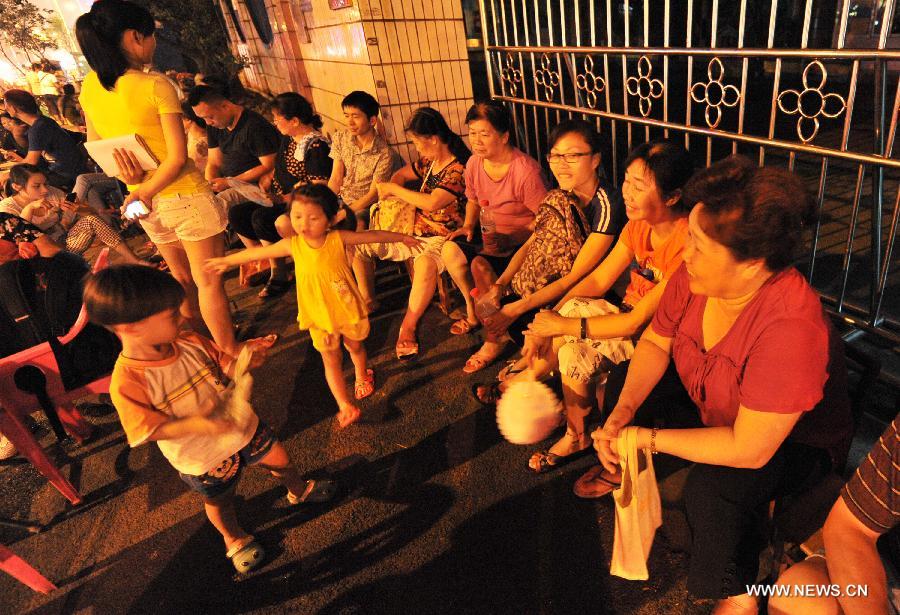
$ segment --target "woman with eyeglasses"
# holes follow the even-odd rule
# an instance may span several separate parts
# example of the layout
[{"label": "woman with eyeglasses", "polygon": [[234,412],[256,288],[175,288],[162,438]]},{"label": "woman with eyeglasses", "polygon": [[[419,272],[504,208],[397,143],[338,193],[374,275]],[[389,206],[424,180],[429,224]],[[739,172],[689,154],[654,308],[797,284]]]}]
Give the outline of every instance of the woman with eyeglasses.
[{"label": "woman with eyeglasses", "polygon": [[[459,335],[468,333],[478,326],[474,301],[470,294],[474,286],[483,296],[488,293],[499,272],[504,271],[518,249],[533,233],[536,215],[548,188],[539,163],[511,144],[512,117],[507,107],[499,101],[491,100],[474,104],[465,117],[473,154],[465,167],[465,217],[463,227],[452,233],[442,249],[442,260],[466,302],[467,317],[453,323],[451,333]],[[466,361],[463,372],[472,373],[492,363],[499,355],[504,346],[488,339],[481,348]]]},{"label": "woman with eyeglasses", "polygon": [[[611,367],[628,362],[634,350],[632,339],[637,337],[653,316],[669,279],[682,263],[682,254],[688,235],[688,209],[682,203],[681,190],[694,171],[690,155],[681,145],[671,141],[656,141],[637,146],[626,162],[622,193],[627,221],[614,247],[596,269],[567,292],[553,310],[539,311],[526,332],[532,338],[525,350],[538,377],[558,366],[562,380],[566,422],[565,435],[548,449],[533,453],[528,463],[530,470],[540,473],[555,469],[592,448],[592,441],[584,426],[596,399],[600,398]],[[613,488],[616,478],[592,473],[587,480],[576,483],[576,494],[582,497],[598,497]],[[617,305],[603,298],[619,277],[630,269],[630,277],[623,301]]]},{"label": "woman with eyeglasses", "polygon": [[[566,120],[557,125],[549,135],[547,160],[560,188],[547,193],[537,213],[534,232],[493,284],[489,296],[498,311],[484,321],[488,342],[502,346],[507,336],[520,347],[529,343],[523,333],[540,308],[551,305],[598,265],[613,244],[626,221],[621,193],[606,181],[601,167],[601,136],[592,124],[584,120]],[[523,357],[501,370],[497,381],[488,386],[476,385],[472,390],[478,400],[486,404],[495,403],[501,391],[501,382],[524,370],[528,361]]]}]

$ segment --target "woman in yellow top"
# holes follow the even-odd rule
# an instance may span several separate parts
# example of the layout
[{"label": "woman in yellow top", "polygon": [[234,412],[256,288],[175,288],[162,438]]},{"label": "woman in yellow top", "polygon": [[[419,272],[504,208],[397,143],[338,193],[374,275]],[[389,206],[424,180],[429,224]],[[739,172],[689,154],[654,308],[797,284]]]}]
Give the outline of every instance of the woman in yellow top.
[{"label": "woman in yellow top", "polygon": [[130,193],[124,205],[140,200],[149,212],[139,218],[143,229],[158,248],[176,279],[184,286],[188,298],[187,317],[196,317],[198,310],[216,343],[227,352],[235,353],[237,349],[227,300],[221,276],[203,270],[203,261],[224,254],[223,232],[228,221],[224,208],[187,155],[186,139],[181,119],[181,108],[175,88],[162,74],[143,72],[143,67],[151,62],[156,45],[154,17],[145,9],[125,0],[104,0],[93,4],[91,10],[76,21],[76,33],[82,52],[93,70],[84,80],[80,101],[86,116],[88,140],[111,138],[131,134],[140,135],[161,164],[154,172],[143,172],[131,152],[117,152],[121,179],[129,184]]},{"label": "woman in yellow top", "polygon": [[327,186],[320,184],[305,184],[294,190],[290,210],[290,221],[295,235],[273,244],[251,248],[222,257],[209,259],[206,263],[207,271],[221,273],[232,267],[262,259],[293,257],[295,269],[299,328],[309,330],[313,345],[322,355],[327,383],[339,407],[337,418],[341,429],[359,418],[360,411],[349,398],[343,374],[341,340],[348,351],[355,369],[356,379],[353,396],[359,401],[374,392],[374,372],[367,367],[367,355],[363,343],[369,333],[368,313],[347,261],[346,247],[364,244],[401,242],[414,251],[423,248],[418,238],[393,232],[381,231],[352,232],[334,229],[343,214],[337,197]]}]

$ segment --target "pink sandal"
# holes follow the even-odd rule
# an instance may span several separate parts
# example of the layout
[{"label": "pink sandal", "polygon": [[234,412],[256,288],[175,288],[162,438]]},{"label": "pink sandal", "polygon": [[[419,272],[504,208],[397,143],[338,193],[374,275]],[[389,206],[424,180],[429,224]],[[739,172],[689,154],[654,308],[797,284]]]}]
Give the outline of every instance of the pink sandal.
[{"label": "pink sandal", "polygon": [[366,398],[374,392],[375,386],[374,371],[371,369],[367,369],[366,376],[363,380],[356,380],[354,388],[354,394],[356,399],[359,400]]},{"label": "pink sandal", "polygon": [[492,353],[483,351],[483,348],[479,350],[468,358],[463,369],[463,373],[470,374],[479,371],[497,359],[503,349],[502,345],[498,350]]}]

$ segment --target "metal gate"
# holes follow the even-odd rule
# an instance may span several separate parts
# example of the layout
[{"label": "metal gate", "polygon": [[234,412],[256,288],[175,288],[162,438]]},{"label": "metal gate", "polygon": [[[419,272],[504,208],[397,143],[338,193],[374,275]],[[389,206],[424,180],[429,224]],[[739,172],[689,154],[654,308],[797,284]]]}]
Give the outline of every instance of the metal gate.
[{"label": "metal gate", "polygon": [[869,3],[844,0],[749,1],[745,0],[620,1],[604,0],[480,0],[482,29],[491,95],[512,105],[520,147],[542,161],[549,129],[562,118],[580,115],[594,119],[609,143],[603,163],[617,183],[625,170],[620,165],[631,146],[658,137],[682,138],[699,162],[709,163],[732,153],[743,153],[765,164],[785,165],[805,179],[818,202],[820,217],[805,260],[800,265],[831,311],[855,327],[900,344],[900,273],[893,253],[900,211],[900,161],[892,157],[900,95],[900,50],[900,17],[894,14],[895,0],[873,0]]}]

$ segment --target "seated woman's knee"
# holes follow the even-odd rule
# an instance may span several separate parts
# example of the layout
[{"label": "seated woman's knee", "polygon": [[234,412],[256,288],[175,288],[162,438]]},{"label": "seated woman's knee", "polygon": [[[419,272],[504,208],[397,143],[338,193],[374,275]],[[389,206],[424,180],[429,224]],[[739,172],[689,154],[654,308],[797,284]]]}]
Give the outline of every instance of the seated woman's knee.
[{"label": "seated woman's knee", "polygon": [[287,238],[291,237],[295,234],[292,226],[291,225],[289,216],[283,214],[276,219],[275,224],[276,233],[283,238]]},{"label": "seated woman's knee", "polygon": [[486,259],[479,257],[475,257],[471,263],[471,269],[473,277],[477,280],[482,279],[493,279],[496,275],[493,268]]}]

